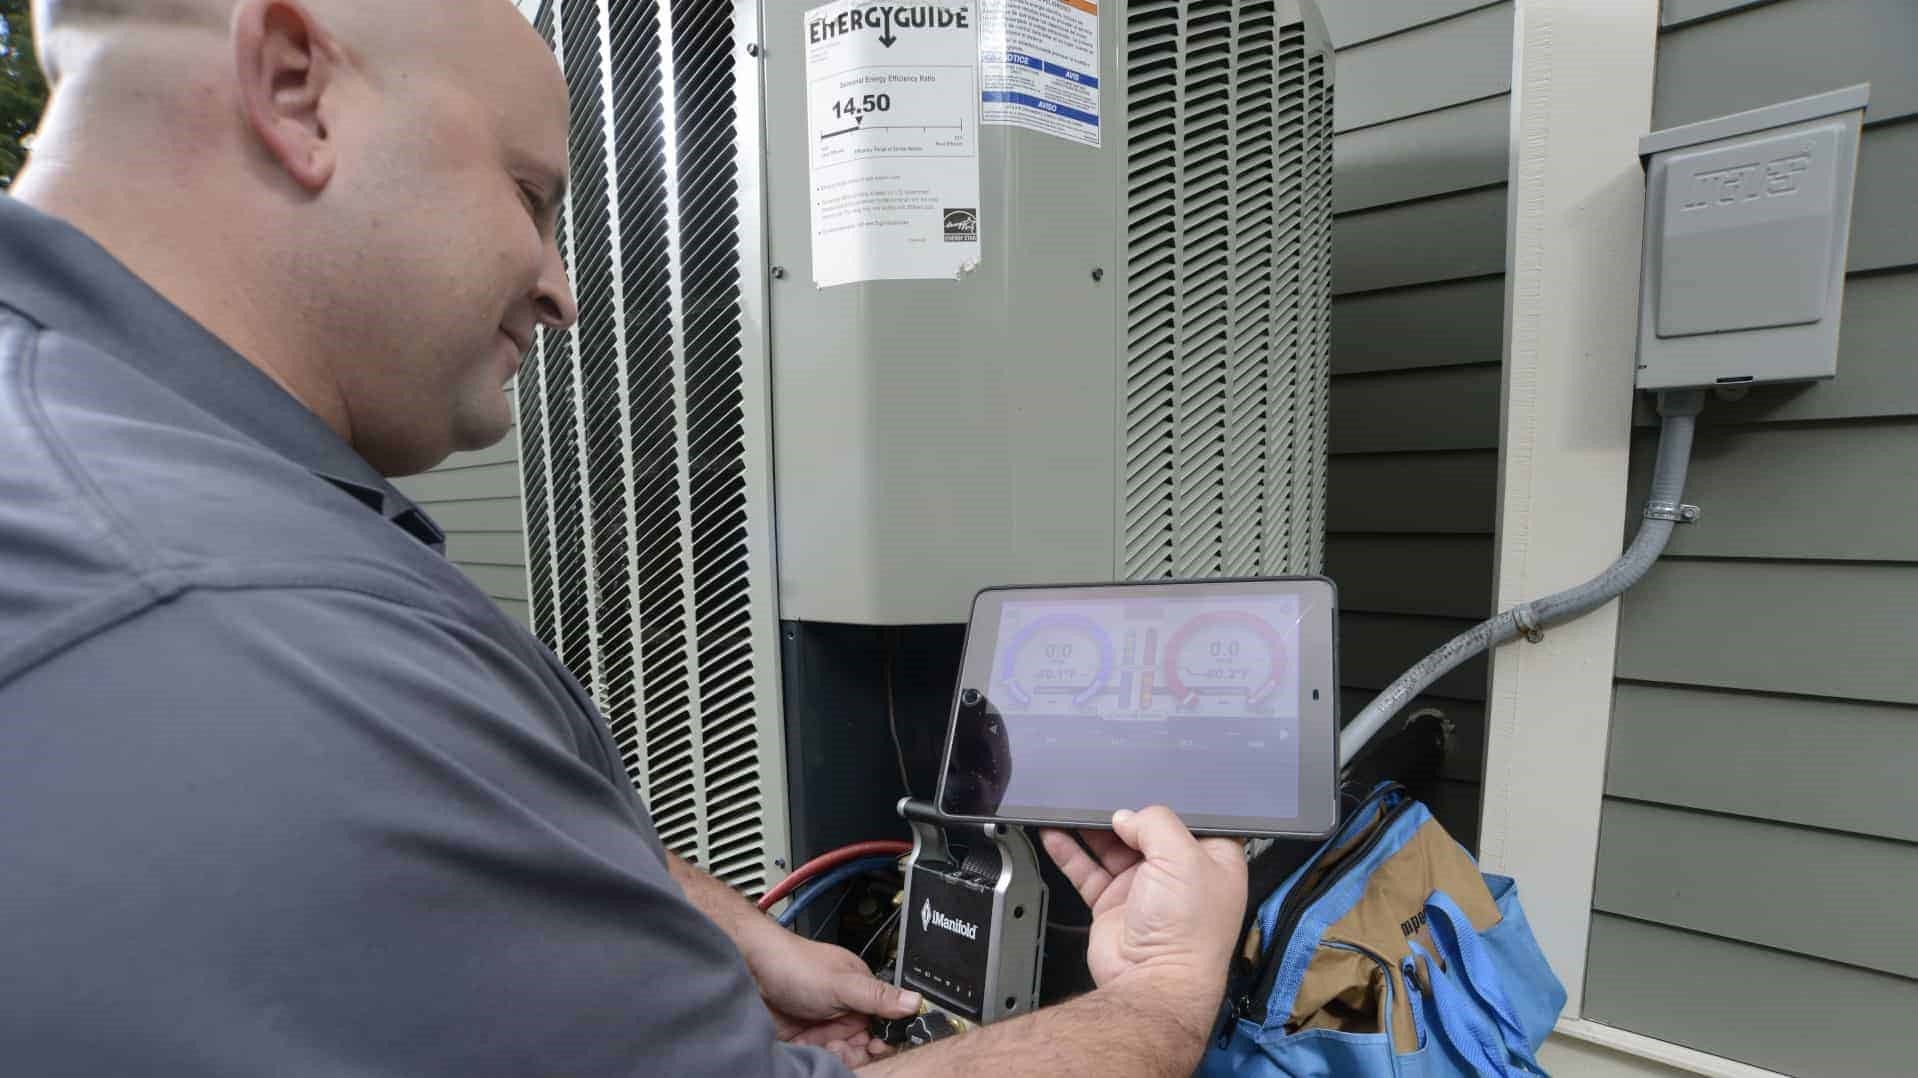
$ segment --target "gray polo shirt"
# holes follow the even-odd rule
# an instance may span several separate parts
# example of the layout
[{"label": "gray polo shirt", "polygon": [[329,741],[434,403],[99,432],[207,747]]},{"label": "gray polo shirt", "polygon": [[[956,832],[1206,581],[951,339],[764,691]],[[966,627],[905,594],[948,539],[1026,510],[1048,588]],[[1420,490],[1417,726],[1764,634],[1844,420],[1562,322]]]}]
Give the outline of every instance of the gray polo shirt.
[{"label": "gray polo shirt", "polygon": [[16,1074],[787,1075],[842,1072],[828,1054],[780,1046],[739,953],[670,880],[649,814],[628,783],[602,720],[566,670],[441,557],[439,529],[313,415],[75,229],[0,195],[0,1070]]}]

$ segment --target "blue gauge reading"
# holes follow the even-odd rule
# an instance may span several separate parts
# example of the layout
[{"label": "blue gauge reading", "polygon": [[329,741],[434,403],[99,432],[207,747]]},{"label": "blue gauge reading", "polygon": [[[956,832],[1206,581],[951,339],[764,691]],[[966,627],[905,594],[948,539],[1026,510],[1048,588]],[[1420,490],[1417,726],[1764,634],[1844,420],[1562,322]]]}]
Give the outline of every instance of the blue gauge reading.
[{"label": "blue gauge reading", "polygon": [[1085,708],[1108,684],[1114,668],[1114,646],[1105,631],[1089,617],[1067,614],[1042,616],[1024,626],[1003,645],[994,682],[1011,703],[1022,709],[1041,707],[1046,702],[1068,701],[1073,708]]}]

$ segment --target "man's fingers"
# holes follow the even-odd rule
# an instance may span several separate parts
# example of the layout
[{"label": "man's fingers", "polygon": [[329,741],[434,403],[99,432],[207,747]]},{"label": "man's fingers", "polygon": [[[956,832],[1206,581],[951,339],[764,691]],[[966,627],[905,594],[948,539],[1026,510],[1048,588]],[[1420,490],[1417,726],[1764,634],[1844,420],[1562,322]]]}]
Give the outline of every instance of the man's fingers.
[{"label": "man's fingers", "polygon": [[1089,830],[1080,832],[1081,837],[1105,870],[1115,878],[1140,860],[1140,855],[1110,831]]},{"label": "man's fingers", "polygon": [[1042,831],[1042,843],[1053,860],[1090,908],[1095,905],[1099,897],[1111,884],[1113,877],[1066,832],[1051,829]]},{"label": "man's fingers", "polygon": [[1223,867],[1235,870],[1242,875],[1246,870],[1246,850],[1243,841],[1234,839],[1214,837],[1199,840],[1201,848],[1211,860]]},{"label": "man's fingers", "polygon": [[902,990],[861,971],[836,975],[833,985],[834,998],[839,1005],[857,1014],[876,1015],[888,1018],[903,1018],[917,1013],[920,1003],[919,993]]},{"label": "man's fingers", "polygon": [[824,1047],[838,1058],[849,1068],[855,1068],[866,1059],[864,1049],[856,1049],[843,1041],[832,1041]]},{"label": "man's fingers", "polygon": [[788,1039],[794,1044],[825,1047],[835,1042],[851,1042],[854,1038],[865,1035],[868,1023],[866,1016],[849,1014],[804,1028]]},{"label": "man's fingers", "polygon": [[1122,810],[1113,815],[1114,832],[1123,842],[1148,858],[1172,859],[1189,853],[1196,841],[1187,828],[1171,810],[1164,806],[1153,806],[1138,812]]}]

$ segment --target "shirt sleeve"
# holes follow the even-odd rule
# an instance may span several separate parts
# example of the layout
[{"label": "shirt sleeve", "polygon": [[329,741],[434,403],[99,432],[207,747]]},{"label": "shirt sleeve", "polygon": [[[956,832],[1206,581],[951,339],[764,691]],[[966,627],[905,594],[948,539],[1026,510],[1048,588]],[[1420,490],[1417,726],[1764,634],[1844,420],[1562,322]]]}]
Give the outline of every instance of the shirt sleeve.
[{"label": "shirt sleeve", "polygon": [[354,591],[321,588],[188,592],[63,652],[6,685],[7,713],[0,717],[0,925],[0,1035],[13,1067],[30,1074],[844,1075],[829,1053],[783,1046],[732,941],[687,902],[649,840],[651,828],[631,791],[580,759],[533,678],[519,679],[486,638],[430,613]]}]

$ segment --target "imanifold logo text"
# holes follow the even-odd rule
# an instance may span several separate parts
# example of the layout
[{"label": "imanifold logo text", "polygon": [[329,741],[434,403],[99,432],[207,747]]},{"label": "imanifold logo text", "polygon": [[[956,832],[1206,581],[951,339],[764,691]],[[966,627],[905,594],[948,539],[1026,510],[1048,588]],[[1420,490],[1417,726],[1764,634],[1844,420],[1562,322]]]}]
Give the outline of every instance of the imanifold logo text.
[{"label": "imanifold logo text", "polygon": [[933,908],[929,898],[923,904],[920,916],[922,929],[928,929],[934,925],[970,940],[976,940],[978,927],[974,924],[950,917]]}]

